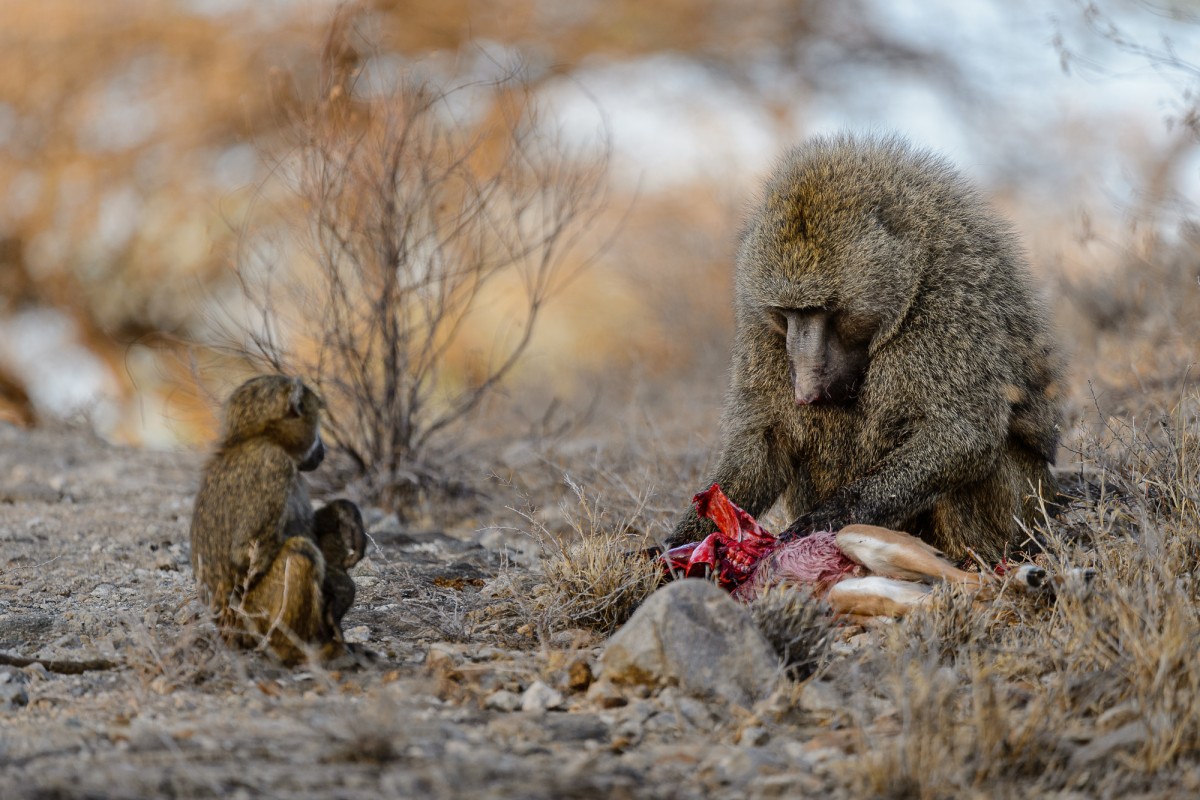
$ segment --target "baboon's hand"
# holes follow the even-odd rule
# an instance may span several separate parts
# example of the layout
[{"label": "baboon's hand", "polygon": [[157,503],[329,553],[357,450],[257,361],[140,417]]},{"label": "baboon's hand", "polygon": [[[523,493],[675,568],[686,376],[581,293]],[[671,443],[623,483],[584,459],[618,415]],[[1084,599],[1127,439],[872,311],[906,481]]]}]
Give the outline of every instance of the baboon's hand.
[{"label": "baboon's hand", "polygon": [[700,517],[692,507],[677,525],[665,542],[666,550],[685,544],[701,540],[716,529],[712,521]]},{"label": "baboon's hand", "polygon": [[817,531],[835,531],[849,523],[839,523],[832,518],[818,514],[814,511],[802,515],[780,533],[780,539],[788,540],[805,537]]},{"label": "baboon's hand", "polygon": [[800,516],[779,535],[784,539],[800,538],[819,531],[837,531],[850,524],[866,522],[858,517],[854,510],[855,505],[850,492],[840,492],[832,498]]}]

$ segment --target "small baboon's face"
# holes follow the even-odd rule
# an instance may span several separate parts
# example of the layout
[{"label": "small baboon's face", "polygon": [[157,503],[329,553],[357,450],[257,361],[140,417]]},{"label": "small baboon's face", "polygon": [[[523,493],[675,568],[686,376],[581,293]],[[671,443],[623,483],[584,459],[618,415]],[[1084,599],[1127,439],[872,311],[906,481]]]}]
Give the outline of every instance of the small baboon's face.
[{"label": "small baboon's face", "polygon": [[323,461],[325,450],[320,434],[320,413],[325,405],[320,397],[299,379],[275,375],[256,377],[238,387],[226,402],[224,442],[228,446],[257,436],[267,436],[287,451],[297,463],[299,470],[314,470]]},{"label": "small baboon's face", "polygon": [[782,339],[786,351],[795,404],[799,405],[852,402],[857,396],[868,367],[868,347],[872,333],[866,326],[854,324],[848,317],[820,308],[795,309],[772,307],[767,310],[768,323]]},{"label": "small baboon's face", "polygon": [[300,392],[293,392],[283,419],[277,422],[278,440],[297,461],[297,468],[302,471],[313,471],[322,463],[325,456],[325,449],[320,433],[320,414],[323,404],[319,397],[305,385],[300,384]]}]

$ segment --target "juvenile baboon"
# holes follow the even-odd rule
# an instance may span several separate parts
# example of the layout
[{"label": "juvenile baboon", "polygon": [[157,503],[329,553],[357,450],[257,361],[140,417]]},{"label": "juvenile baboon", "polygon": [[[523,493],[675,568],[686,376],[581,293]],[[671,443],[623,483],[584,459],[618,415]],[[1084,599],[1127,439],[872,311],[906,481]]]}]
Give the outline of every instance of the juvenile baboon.
[{"label": "juvenile baboon", "polygon": [[[759,516],[782,496],[795,521],[787,530],[795,535],[862,522],[915,533],[957,560],[970,548],[992,560],[1018,541],[1018,520],[1030,522],[1037,512],[1037,496],[1054,497],[1050,471],[1059,437],[1060,412],[1056,401],[1061,368],[1047,320],[1014,233],[946,162],[894,138],[843,136],[815,139],[785,155],[743,231],[735,273],[736,328],[732,372],[722,420],[722,455],[711,477],[737,505]],[[669,544],[693,541],[712,528],[692,511],[678,522]]]},{"label": "juvenile baboon", "polygon": [[343,653],[340,621],[354,600],[353,582],[345,571],[361,557],[366,540],[357,508],[347,500],[335,501],[314,514],[304,478],[298,473],[315,469],[325,457],[319,429],[320,398],[299,379],[273,375],[254,378],[237,388],[225,403],[221,443],[204,469],[191,524],[192,565],[203,597],[214,609],[226,639],[248,647],[265,641],[282,661],[291,665],[304,659],[309,648],[328,659]]},{"label": "juvenile baboon", "polygon": [[322,591],[326,599],[326,611],[330,626],[336,630],[339,641],[341,637],[340,621],[352,605],[355,595],[355,583],[346,571],[359,562],[365,554],[367,539],[361,514],[357,506],[349,500],[339,499],[331,502],[317,511],[314,516],[314,534],[324,559],[326,568]]}]

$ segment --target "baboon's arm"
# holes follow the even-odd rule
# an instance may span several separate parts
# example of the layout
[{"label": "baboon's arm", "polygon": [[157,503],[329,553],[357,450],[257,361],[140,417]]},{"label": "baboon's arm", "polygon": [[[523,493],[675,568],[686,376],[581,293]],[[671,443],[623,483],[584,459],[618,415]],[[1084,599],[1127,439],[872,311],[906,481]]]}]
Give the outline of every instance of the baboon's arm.
[{"label": "baboon's arm", "polygon": [[813,530],[836,530],[848,524],[867,524],[898,529],[914,515],[928,511],[943,493],[982,478],[993,468],[1000,454],[1008,418],[1005,410],[980,405],[976,399],[976,408],[964,403],[952,408],[933,408],[917,416],[919,423],[898,446],[890,450],[868,474],[844,487],[794,523],[787,530],[803,533]]},{"label": "baboon's arm", "polygon": [[[726,420],[723,438],[725,445],[721,456],[706,485],[718,484],[729,499],[752,516],[758,516],[766,512],[779,497],[787,484],[791,466],[785,463],[786,457],[775,439],[775,427],[767,419],[750,417],[745,419]],[[711,521],[699,517],[694,507],[690,507],[676,526],[666,545],[672,547],[700,539],[715,529]]]},{"label": "baboon's arm", "polygon": [[287,454],[278,448],[270,448],[261,460],[252,477],[248,477],[251,494],[258,501],[249,503],[244,509],[235,509],[229,555],[244,586],[250,586],[269,569],[283,545],[285,539],[286,507],[290,486],[297,476],[294,463]]}]

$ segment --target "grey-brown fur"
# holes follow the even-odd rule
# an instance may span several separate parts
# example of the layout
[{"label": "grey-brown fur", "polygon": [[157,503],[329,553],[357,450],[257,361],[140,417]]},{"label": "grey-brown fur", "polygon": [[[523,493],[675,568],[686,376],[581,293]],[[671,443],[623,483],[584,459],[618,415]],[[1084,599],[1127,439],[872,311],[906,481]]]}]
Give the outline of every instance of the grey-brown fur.
[{"label": "grey-brown fur", "polygon": [[367,539],[361,514],[357,506],[349,500],[339,499],[331,502],[317,511],[314,517],[313,530],[326,565],[323,587],[329,624],[341,635],[340,621],[352,605],[356,591],[355,583],[346,571],[359,562],[365,554]]},{"label": "grey-brown fur", "polygon": [[[1020,538],[1016,517],[1030,522],[1038,510],[1029,495],[1055,496],[1050,471],[1059,439],[1060,412],[1057,400],[1061,367],[1047,319],[1014,233],[946,162],[893,138],[843,136],[814,139],[785,155],[743,231],[735,277],[736,330],[731,380],[722,420],[722,456],[711,477],[735,503],[758,516],[783,496],[798,533],[859,522],[913,532],[958,559],[970,548],[992,560]],[[832,312],[846,331],[865,332],[866,368],[850,399],[800,405],[778,309],[820,309]],[[676,525],[671,545],[697,539],[711,528],[691,511]]]},{"label": "grey-brown fur", "polygon": [[[315,469],[325,454],[319,431],[320,398],[298,379],[272,375],[252,379],[236,389],[225,404],[221,443],[205,467],[191,525],[192,564],[202,596],[212,606],[227,639],[247,646],[265,642],[287,664],[303,660],[311,649],[328,658],[342,653],[340,621],[353,600],[353,583],[344,570],[361,557],[364,537],[357,509],[348,501],[337,501],[314,515],[306,483],[299,471]],[[327,560],[324,550],[337,557]]]}]

